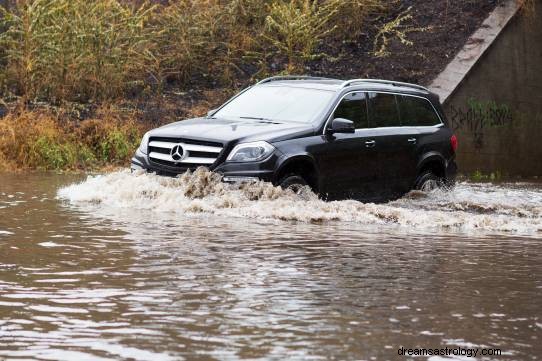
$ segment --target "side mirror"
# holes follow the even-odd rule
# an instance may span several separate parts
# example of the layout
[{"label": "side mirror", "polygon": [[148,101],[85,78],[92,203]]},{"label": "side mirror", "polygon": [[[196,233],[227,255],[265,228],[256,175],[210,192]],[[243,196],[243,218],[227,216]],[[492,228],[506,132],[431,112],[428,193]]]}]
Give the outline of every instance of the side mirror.
[{"label": "side mirror", "polygon": [[354,133],[355,131],[354,123],[351,121],[347,119],[341,118],[336,118],[332,120],[331,125],[329,131],[331,134],[336,133]]},{"label": "side mirror", "polygon": [[207,112],[207,117],[209,117],[217,111],[217,108],[213,109],[212,109]]}]

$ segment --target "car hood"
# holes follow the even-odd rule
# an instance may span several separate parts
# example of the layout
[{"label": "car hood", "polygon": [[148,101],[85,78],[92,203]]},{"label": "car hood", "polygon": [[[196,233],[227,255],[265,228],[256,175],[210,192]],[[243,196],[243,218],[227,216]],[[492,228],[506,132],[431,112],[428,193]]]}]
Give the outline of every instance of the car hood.
[{"label": "car hood", "polygon": [[256,141],[263,140],[269,142],[273,142],[297,138],[314,134],[314,130],[311,124],[275,122],[241,119],[243,120],[207,118],[195,118],[169,124],[151,131],[150,136],[157,136],[187,138],[202,140],[216,141],[222,143]]}]

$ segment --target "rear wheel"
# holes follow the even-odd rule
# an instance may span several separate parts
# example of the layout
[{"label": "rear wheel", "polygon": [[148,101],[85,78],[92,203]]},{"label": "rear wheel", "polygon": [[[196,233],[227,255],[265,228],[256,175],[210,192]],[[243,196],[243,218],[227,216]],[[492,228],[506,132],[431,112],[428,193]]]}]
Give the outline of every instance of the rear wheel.
[{"label": "rear wheel", "polygon": [[426,170],[421,173],[417,180],[414,188],[421,191],[428,192],[443,187],[444,183],[443,179],[435,174],[430,170]]},{"label": "rear wheel", "polygon": [[289,174],[282,178],[279,184],[284,190],[289,189],[297,193],[304,187],[305,187],[309,184],[300,176],[295,174]]}]

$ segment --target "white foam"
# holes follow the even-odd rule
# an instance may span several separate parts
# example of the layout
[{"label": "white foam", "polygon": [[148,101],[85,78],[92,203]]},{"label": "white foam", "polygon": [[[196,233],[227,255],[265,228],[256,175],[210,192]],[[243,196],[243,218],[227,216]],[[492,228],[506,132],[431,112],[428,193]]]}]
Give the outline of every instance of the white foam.
[{"label": "white foam", "polygon": [[431,193],[412,192],[403,198],[386,204],[367,204],[352,200],[324,202],[308,191],[299,195],[264,182],[239,186],[222,183],[218,175],[201,168],[192,173],[187,173],[178,178],[169,178],[143,173],[132,174],[127,170],[96,176],[89,176],[85,181],[62,188],[58,192],[58,197],[74,205],[90,204],[111,209],[122,209],[132,213],[146,211],[163,212],[163,216],[179,215],[192,216],[200,214],[214,214],[220,216],[319,223],[339,221],[374,226],[390,225],[418,230],[444,229],[456,231],[507,232],[537,234],[542,232],[542,191],[538,189],[461,183],[452,191],[435,191]]}]

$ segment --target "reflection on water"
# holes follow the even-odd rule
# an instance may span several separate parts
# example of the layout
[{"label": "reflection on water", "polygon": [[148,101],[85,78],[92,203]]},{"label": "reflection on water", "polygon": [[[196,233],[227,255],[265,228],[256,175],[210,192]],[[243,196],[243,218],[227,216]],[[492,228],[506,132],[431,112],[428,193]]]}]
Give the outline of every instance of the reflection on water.
[{"label": "reflection on water", "polygon": [[202,359],[399,359],[398,347],[497,347],[504,351],[498,360],[534,360],[540,355],[542,276],[542,189],[531,184],[498,186],[461,184],[451,193],[418,194],[384,205],[364,205],[353,201],[324,203],[307,194],[298,197],[263,184],[236,189],[224,186],[205,173],[177,180],[121,172],[90,179],[79,185],[62,188],[79,179],[58,175],[0,175],[0,358],[92,360],[111,359],[157,360]]}]

